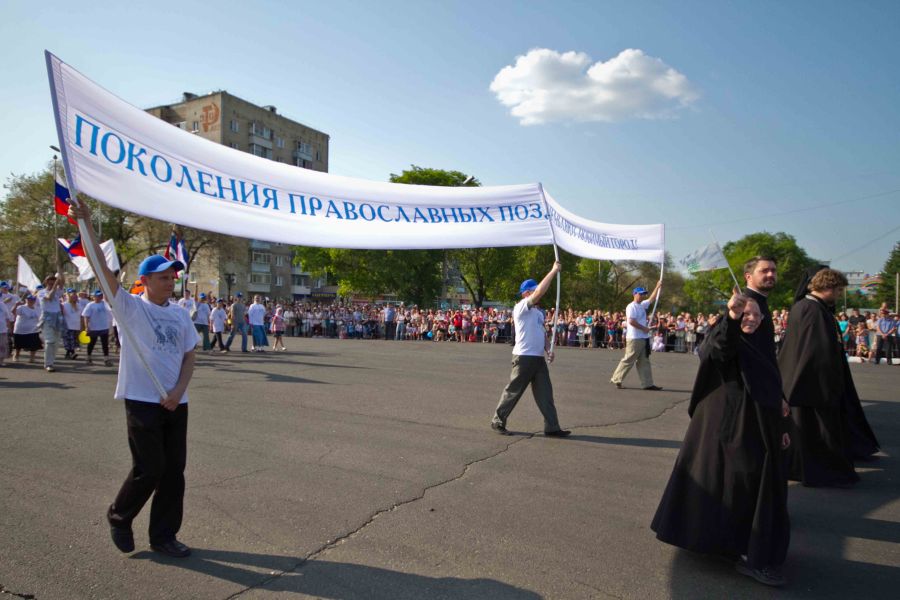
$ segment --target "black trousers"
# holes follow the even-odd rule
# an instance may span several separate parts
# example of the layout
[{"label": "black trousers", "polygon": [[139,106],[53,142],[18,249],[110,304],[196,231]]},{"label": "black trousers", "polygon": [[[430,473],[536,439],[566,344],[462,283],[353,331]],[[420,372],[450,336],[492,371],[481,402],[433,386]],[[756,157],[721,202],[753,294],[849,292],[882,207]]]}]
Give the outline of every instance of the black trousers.
[{"label": "black trousers", "polygon": [[88,331],[89,341],[87,348],[87,355],[90,357],[98,339],[98,337],[101,342],[102,349],[104,357],[109,355],[109,330],[97,330],[95,331]]},{"label": "black trousers", "polygon": [[133,466],[106,515],[111,526],[130,529],[132,521],[153,494],[149,525],[149,537],[151,544],[165,543],[174,539],[182,523],[185,482],[184,473],[186,462],[186,439],[188,416],[187,404],[180,404],[175,411],[170,411],[155,403],[126,400],[125,405],[129,444]]}]

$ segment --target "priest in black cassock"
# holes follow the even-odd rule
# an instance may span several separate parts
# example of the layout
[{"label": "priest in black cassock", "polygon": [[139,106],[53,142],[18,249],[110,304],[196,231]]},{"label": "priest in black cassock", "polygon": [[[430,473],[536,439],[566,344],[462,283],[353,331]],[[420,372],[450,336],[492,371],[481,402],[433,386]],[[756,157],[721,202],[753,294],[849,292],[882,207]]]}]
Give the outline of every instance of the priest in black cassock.
[{"label": "priest in black cassock", "polygon": [[848,280],[838,271],[820,265],[808,270],[795,295],[795,302],[790,311],[787,331],[779,360],[785,395],[791,406],[795,426],[794,445],[790,454],[790,478],[809,486],[851,487],[859,478],[854,469],[853,459],[867,459],[879,450],[878,442],[865,416],[851,374],[838,325],[834,315],[834,306]]},{"label": "priest in black cassock", "polygon": [[701,362],[693,390],[689,410],[691,420],[671,476],[651,525],[659,540],[696,552],[721,555],[734,560],[738,571],[768,585],[784,585],[780,567],[785,560],[790,538],[790,526],[787,511],[787,482],[785,450],[790,444],[788,407],[783,399],[779,374],[775,362],[754,344],[755,334],[761,329],[762,315],[757,301],[736,291],[728,303],[728,314],[710,330],[700,350]]}]

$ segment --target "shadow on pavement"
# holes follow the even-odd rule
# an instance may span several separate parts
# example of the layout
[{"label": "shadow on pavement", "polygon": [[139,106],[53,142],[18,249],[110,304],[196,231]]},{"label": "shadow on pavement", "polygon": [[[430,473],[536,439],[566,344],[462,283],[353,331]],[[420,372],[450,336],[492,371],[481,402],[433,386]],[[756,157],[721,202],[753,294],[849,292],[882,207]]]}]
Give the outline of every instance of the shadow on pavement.
[{"label": "shadow on pavement", "polygon": [[[900,543],[900,523],[871,516],[900,497],[900,481],[897,476],[900,460],[891,456],[880,456],[874,460],[855,463],[862,480],[851,489],[804,487],[796,483],[789,487],[789,510],[791,521],[791,543],[784,569],[789,585],[777,594],[783,598],[897,598],[900,569],[892,564],[896,562],[896,549]],[[672,563],[670,575],[670,594],[672,598],[720,597],[725,598],[769,598],[775,591],[736,573],[731,564],[719,558],[694,554],[679,549]],[[900,448],[900,406],[896,402],[870,401],[864,410],[881,444],[883,452],[896,455]]]},{"label": "shadow on pavement", "polygon": [[595,436],[587,435],[573,434],[568,439],[574,441],[580,441],[601,444],[632,446],[662,448],[672,448],[677,449],[681,447],[681,442],[668,440],[641,438],[626,438]]},{"label": "shadow on pavement", "polygon": [[3,387],[7,389],[30,389],[45,388],[65,390],[75,388],[75,386],[63,383],[42,381],[18,382],[14,382],[4,381]]},{"label": "shadow on pavement", "polygon": [[269,373],[262,371],[257,371],[246,369],[236,369],[231,368],[227,369],[227,374],[236,373],[240,373],[259,376],[264,376],[268,382],[299,383],[319,384],[326,385],[331,385],[331,382],[310,379],[283,374],[273,373]]},{"label": "shadow on pavement", "polygon": [[146,551],[134,554],[131,559],[148,560],[193,571],[248,587],[253,587],[270,592],[288,592],[335,600],[368,599],[411,599],[420,600],[424,598],[539,600],[541,595],[492,579],[472,579],[431,577],[357,564],[317,560],[305,561],[298,566],[297,557],[248,553],[195,548],[191,557],[184,559],[173,559]]}]

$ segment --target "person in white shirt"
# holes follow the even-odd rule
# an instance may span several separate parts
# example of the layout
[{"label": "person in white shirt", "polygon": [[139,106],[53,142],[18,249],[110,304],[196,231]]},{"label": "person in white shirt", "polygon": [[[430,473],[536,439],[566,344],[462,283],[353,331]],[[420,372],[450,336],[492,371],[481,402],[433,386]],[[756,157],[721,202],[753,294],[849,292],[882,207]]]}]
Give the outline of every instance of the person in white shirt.
[{"label": "person in white shirt", "polygon": [[63,317],[65,322],[65,329],[63,333],[63,338],[64,348],[66,352],[65,358],[70,359],[76,359],[79,346],[78,336],[81,331],[83,322],[81,314],[83,310],[78,301],[79,299],[73,288],[67,290],[66,300],[62,306]]},{"label": "person in white shirt", "polygon": [[530,278],[520,285],[521,300],[514,306],[513,315],[516,332],[516,343],[513,349],[512,371],[509,382],[503,391],[491,423],[492,430],[504,435],[510,434],[506,428],[507,419],[526,389],[530,385],[537,405],[544,419],[544,435],[552,437],[567,437],[572,431],[561,429],[558,420],[547,363],[553,361],[554,355],[549,349],[549,342],[544,329],[544,314],[536,305],[549,288],[553,278],[560,270],[561,264],[557,261],[539,284]]},{"label": "person in white shirt", "polygon": [[224,353],[228,351],[223,342],[223,335],[225,328],[228,314],[225,309],[225,299],[219,298],[217,302],[217,306],[211,312],[209,318],[209,324],[213,337],[212,343],[209,350],[213,349],[218,345],[219,351]]},{"label": "person in white shirt", "polygon": [[656,286],[651,294],[645,299],[648,293],[644,287],[636,287],[633,291],[633,302],[627,306],[626,313],[627,324],[626,331],[626,343],[625,354],[611,377],[611,381],[618,389],[622,389],[624,379],[632,367],[636,365],[642,388],[646,390],[657,391],[663,388],[654,385],[649,358],[650,329],[648,325],[647,310],[653,301],[659,293],[661,282],[657,282]]},{"label": "person in white shirt", "polygon": [[253,341],[253,346],[251,350],[255,352],[265,352],[266,341],[265,330],[265,319],[266,309],[262,301],[261,295],[255,295],[253,304],[248,308],[247,313]]},{"label": "person in white shirt", "polygon": [[20,303],[13,308],[14,322],[13,333],[15,353],[13,360],[18,362],[21,350],[25,350],[30,353],[29,362],[34,363],[36,353],[42,346],[39,334],[40,311],[36,306],[36,296],[29,294],[25,299],[24,303]]},{"label": "person in white shirt", "polygon": [[37,297],[41,314],[40,329],[43,337],[44,349],[44,367],[47,372],[54,372],[56,349],[62,337],[61,314],[61,297],[65,278],[60,274],[47,276],[44,281],[44,288],[37,293]]},{"label": "person in white shirt", "polygon": [[14,320],[11,310],[7,303],[0,300],[0,366],[4,366],[4,360],[10,355],[9,344],[9,333],[10,325]]},{"label": "person in white shirt", "polygon": [[209,351],[211,347],[209,335],[209,323],[211,308],[205,293],[199,293],[199,300],[195,306],[195,312],[193,316],[193,321],[197,330],[202,336],[203,343],[202,347],[204,351]]},{"label": "person in white shirt", "polygon": [[96,290],[93,295],[95,300],[85,307],[82,313],[85,323],[85,329],[90,340],[87,347],[87,365],[93,364],[92,353],[98,338],[101,342],[105,366],[111,366],[112,362],[109,358],[109,330],[111,323],[111,316],[110,311],[103,298],[103,294],[100,290]]},{"label": "person in white shirt", "polygon": [[[162,255],[152,255],[140,262],[139,273],[145,291],[139,296],[130,294],[121,288],[114,274],[108,267],[91,226],[91,214],[85,203],[70,207],[69,215],[85,223],[83,239],[92,268],[112,291],[110,301],[124,333],[115,398],[124,401],[129,443],[133,466],[107,513],[112,541],[119,550],[126,553],[134,550],[132,522],[149,499],[153,496],[149,522],[150,549],[168,556],[182,558],[190,555],[190,549],[176,538],[182,523],[184,497],[188,408],[187,388],[193,374],[198,335],[186,311],[170,301],[174,290],[176,273],[185,269],[180,261],[167,261]],[[164,392],[159,391],[154,379],[160,384]]]}]

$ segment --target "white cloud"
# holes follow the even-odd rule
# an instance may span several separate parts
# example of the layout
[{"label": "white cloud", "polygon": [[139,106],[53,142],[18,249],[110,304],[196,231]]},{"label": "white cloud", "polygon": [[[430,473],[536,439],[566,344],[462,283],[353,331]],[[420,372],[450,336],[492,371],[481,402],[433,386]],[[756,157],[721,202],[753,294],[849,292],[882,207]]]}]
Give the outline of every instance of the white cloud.
[{"label": "white cloud", "polygon": [[659,59],[647,55],[639,49],[625,49],[609,61],[592,63],[592,59],[585,53],[572,51],[563,53],[548,49],[538,48],[518,57],[513,65],[506,66],[497,73],[490,87],[502,104],[511,107],[511,114],[520,119],[521,125],[532,125],[555,121],[598,121],[611,122],[629,119],[651,119],[671,117],[679,109],[689,106],[700,96],[685,76]]}]

